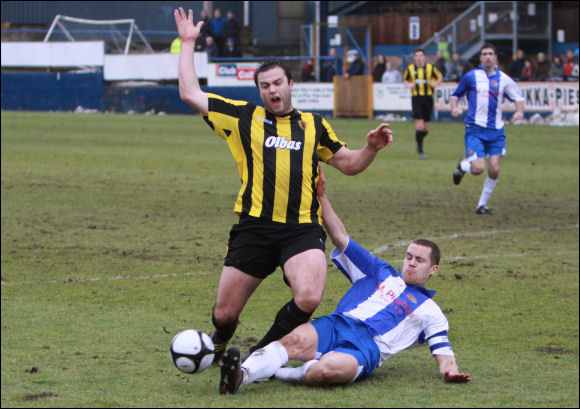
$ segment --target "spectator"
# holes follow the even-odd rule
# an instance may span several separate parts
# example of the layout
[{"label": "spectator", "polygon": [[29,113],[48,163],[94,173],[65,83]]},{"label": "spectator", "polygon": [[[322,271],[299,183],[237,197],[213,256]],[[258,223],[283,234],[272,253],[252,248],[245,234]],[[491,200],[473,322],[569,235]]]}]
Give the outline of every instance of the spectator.
[{"label": "spectator", "polygon": [[205,21],[201,28],[200,36],[196,39],[195,46],[195,51],[205,51],[206,41],[206,37],[210,36],[210,21],[207,10],[202,9],[200,16],[200,21]]},{"label": "spectator", "polygon": [[522,81],[530,81],[535,78],[535,71],[533,66],[529,60],[525,60],[523,69],[521,70],[520,79]]},{"label": "spectator", "polygon": [[224,27],[226,22],[226,18],[221,15],[221,11],[218,7],[214,11],[214,16],[210,23],[210,33],[213,38],[218,50],[219,55],[222,55],[223,53],[225,43],[224,32]]},{"label": "spectator", "polygon": [[387,61],[386,64],[386,70],[383,75],[381,79],[383,83],[401,83],[402,81],[402,75],[398,70],[394,68],[391,62]]},{"label": "spectator", "polygon": [[455,82],[459,82],[465,73],[469,71],[472,67],[468,63],[462,60],[459,53],[455,52],[452,56],[452,59],[449,72],[447,74],[447,79]]},{"label": "spectator", "polygon": [[373,70],[373,81],[376,82],[380,82],[382,81],[382,77],[384,73],[386,70],[386,60],[384,55],[380,54],[377,57],[377,62],[374,67]]},{"label": "spectator", "polygon": [[330,48],[329,52],[329,56],[334,58],[325,59],[322,63],[321,78],[321,82],[333,82],[333,77],[338,74],[339,68],[342,64],[342,59],[339,57],[337,57],[337,53],[335,48]]},{"label": "spectator", "polygon": [[575,60],[574,50],[570,49],[568,49],[565,57],[566,61],[564,64],[563,71],[563,76],[564,80],[567,80],[570,76],[571,78],[572,74],[574,67],[577,63]]},{"label": "spectator", "polygon": [[304,82],[311,82],[315,81],[313,60],[312,59],[308,59],[304,65],[302,69],[301,75],[303,83]]},{"label": "spectator", "polygon": [[242,57],[241,52],[235,41],[233,37],[232,38],[228,38],[226,42],[226,46],[224,50],[223,57],[235,57],[233,58]]},{"label": "spectator", "polygon": [[447,74],[447,61],[445,58],[442,50],[438,50],[436,56],[435,66],[439,71],[442,77],[445,78]]},{"label": "spectator", "polygon": [[365,68],[363,60],[360,54],[355,50],[353,54],[353,60],[351,61],[346,73],[345,72],[345,77],[349,78],[348,77],[356,75],[364,75],[364,72]]},{"label": "spectator", "polygon": [[241,25],[231,10],[228,10],[227,15],[227,19],[224,26],[223,33],[225,38],[233,38],[234,40],[235,46],[239,49],[241,45],[240,39]]},{"label": "spectator", "polygon": [[517,54],[517,58],[514,59],[511,64],[509,70],[509,74],[515,82],[516,81],[520,80],[521,73],[525,63],[525,54],[523,50],[522,49],[518,49]]},{"label": "spectator", "polygon": [[180,53],[181,45],[181,41],[180,37],[176,37],[172,42],[170,48],[170,53],[172,54],[176,54]]},{"label": "spectator", "polygon": [[549,73],[549,80],[554,81],[554,80],[558,81],[562,81],[563,79],[563,70],[564,64],[563,66],[562,60],[559,55],[554,55],[553,58]]},{"label": "spectator", "polygon": [[440,36],[438,42],[438,51],[442,52],[443,59],[444,57],[448,62],[451,58],[451,56],[449,50],[449,45],[447,42],[446,38],[444,36]]},{"label": "spectator", "polygon": [[540,81],[546,81],[550,74],[550,61],[547,60],[544,53],[540,52],[537,56],[537,61],[535,71],[535,80]]},{"label": "spectator", "polygon": [[211,59],[219,57],[219,50],[217,46],[214,41],[214,40],[212,36],[207,36],[206,39],[205,51],[206,51],[208,58],[208,59],[212,60]]}]

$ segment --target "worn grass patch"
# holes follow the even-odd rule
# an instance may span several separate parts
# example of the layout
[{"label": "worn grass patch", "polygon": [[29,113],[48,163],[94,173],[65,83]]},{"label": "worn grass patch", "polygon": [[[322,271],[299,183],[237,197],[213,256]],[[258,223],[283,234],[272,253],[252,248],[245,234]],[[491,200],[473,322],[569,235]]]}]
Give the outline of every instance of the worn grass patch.
[{"label": "worn grass patch", "polygon": [[[508,151],[490,206],[497,212],[492,218],[474,214],[484,178],[466,175],[460,186],[453,186],[451,174],[463,152],[463,126],[458,123],[433,123],[425,144],[428,161],[417,160],[412,123],[394,123],[395,145],[381,152],[368,170],[355,177],[346,177],[326,165],[329,198],[355,240],[394,265],[400,265],[406,245],[416,237],[433,238],[444,253],[439,272],[429,283],[451,324],[450,337],[461,370],[471,373],[474,382],[466,385],[447,385],[439,378],[436,365],[426,348],[404,352],[388,360],[370,379],[347,386],[318,389],[272,381],[247,386],[234,396],[218,396],[219,369],[214,368],[190,377],[174,369],[167,348],[174,334],[188,327],[211,331],[211,313],[229,231],[236,218],[232,211],[239,184],[235,163],[224,142],[197,116],[76,115],[72,114],[3,112],[1,126],[2,407],[545,407],[578,407],[578,284],[579,264],[578,205],[579,201],[578,128],[507,127]],[[278,270],[262,284],[248,303],[232,343],[245,350],[267,331],[278,309],[292,297]],[[330,121],[338,136],[355,149],[362,147],[367,130],[378,126],[378,121],[334,119]],[[339,271],[329,264],[328,287],[316,315],[331,313],[348,286]]]}]

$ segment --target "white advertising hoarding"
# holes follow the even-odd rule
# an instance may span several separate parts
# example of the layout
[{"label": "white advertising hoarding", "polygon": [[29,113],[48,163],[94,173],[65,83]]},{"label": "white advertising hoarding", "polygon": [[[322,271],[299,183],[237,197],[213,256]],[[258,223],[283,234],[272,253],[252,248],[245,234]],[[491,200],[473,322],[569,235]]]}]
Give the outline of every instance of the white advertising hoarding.
[{"label": "white advertising hoarding", "polygon": [[258,64],[256,63],[213,63],[208,64],[207,73],[207,84],[209,87],[218,86],[255,86],[254,81],[254,74]]},{"label": "white advertising hoarding", "polygon": [[334,85],[331,83],[295,83],[292,92],[292,105],[297,109],[304,111],[316,110],[323,111],[333,111],[334,107]]},{"label": "white advertising hoarding", "polygon": [[412,111],[411,102],[411,91],[402,83],[373,83],[373,109],[377,111]]},{"label": "white advertising hoarding", "polygon": [[[108,81],[135,80],[170,80],[178,78],[178,64],[179,54],[163,53],[155,54],[125,55],[105,55],[104,75],[104,79]],[[194,53],[194,61],[198,78],[206,78],[208,67],[207,53]]]},{"label": "white advertising hoarding", "polygon": [[[557,109],[563,112],[576,111],[579,106],[579,86],[578,82],[519,82],[517,84],[524,98],[524,110],[527,112],[552,112]],[[440,111],[450,111],[450,98],[457,85],[456,83],[443,83],[435,89],[434,104],[434,109]],[[504,98],[502,110],[507,111],[515,111],[515,104]],[[460,104],[465,105],[464,97]]]},{"label": "white advertising hoarding", "polygon": [[104,53],[105,47],[103,41],[84,41],[80,42],[1,42],[1,67],[102,67],[104,64]]}]

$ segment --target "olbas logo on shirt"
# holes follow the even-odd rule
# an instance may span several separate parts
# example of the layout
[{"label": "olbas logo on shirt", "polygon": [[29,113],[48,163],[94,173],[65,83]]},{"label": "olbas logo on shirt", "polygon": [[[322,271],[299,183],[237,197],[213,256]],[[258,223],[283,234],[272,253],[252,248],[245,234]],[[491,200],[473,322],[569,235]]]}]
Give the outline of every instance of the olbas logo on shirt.
[{"label": "olbas logo on shirt", "polygon": [[300,150],[301,146],[301,142],[295,141],[289,141],[285,138],[280,136],[276,137],[277,136],[269,136],[265,142],[265,147],[270,148],[275,148],[293,150]]}]

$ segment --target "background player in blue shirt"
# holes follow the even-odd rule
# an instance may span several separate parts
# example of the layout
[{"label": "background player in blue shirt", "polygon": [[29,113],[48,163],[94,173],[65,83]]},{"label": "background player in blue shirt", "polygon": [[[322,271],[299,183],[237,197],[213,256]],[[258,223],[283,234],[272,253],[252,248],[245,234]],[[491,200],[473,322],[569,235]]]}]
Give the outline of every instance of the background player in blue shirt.
[{"label": "background player in blue shirt", "polygon": [[476,210],[476,214],[493,215],[487,204],[497,184],[502,157],[506,155],[506,141],[502,116],[502,105],[504,96],[516,104],[516,111],[513,116],[513,120],[523,119],[523,98],[515,82],[506,74],[497,69],[497,53],[494,45],[486,44],[480,50],[480,59],[481,65],[467,73],[462,79],[451,97],[451,114],[456,117],[462,114],[463,110],[458,107],[458,99],[467,94],[468,110],[465,119],[465,147],[466,157],[461,159],[453,175],[454,184],[458,185],[466,172],[476,175],[483,173],[485,166],[485,157],[488,156],[488,174]]},{"label": "background player in blue shirt", "polygon": [[[324,225],[336,248],[330,257],[353,284],[340,301],[334,313],[313,320],[298,327],[282,338],[256,351],[240,365],[241,354],[235,346],[227,350],[222,358],[221,367],[220,394],[236,393],[239,387],[273,375],[278,379],[291,382],[300,382],[314,386],[350,383],[367,377],[390,356],[410,347],[428,345],[442,376],[448,382],[463,383],[471,381],[470,374],[460,373],[447,336],[448,321],[432,298],[435,293],[424,288],[429,278],[437,272],[440,255],[439,247],[429,240],[419,239],[410,244],[406,252],[402,269],[399,273],[389,264],[374,256],[350,238],[342,222],[333,209],[325,193],[325,180],[321,170],[317,193],[321,202]],[[283,366],[291,359],[303,361],[305,365],[295,368]]]}]

